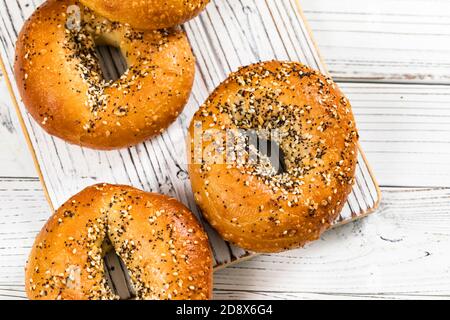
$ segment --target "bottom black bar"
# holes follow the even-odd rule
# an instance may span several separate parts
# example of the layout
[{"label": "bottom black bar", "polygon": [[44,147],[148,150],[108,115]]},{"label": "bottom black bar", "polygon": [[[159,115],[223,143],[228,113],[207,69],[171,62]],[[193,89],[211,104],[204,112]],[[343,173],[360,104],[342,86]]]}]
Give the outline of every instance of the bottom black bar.
[{"label": "bottom black bar", "polygon": [[381,320],[395,316],[403,318],[408,315],[418,317],[422,314],[428,318],[433,314],[447,315],[448,301],[401,301],[383,300],[369,301],[364,300],[354,301],[339,301],[333,300],[311,301],[284,301],[264,300],[226,301],[129,301],[112,301],[108,302],[94,301],[83,302],[79,301],[4,301],[0,302],[1,309],[4,314],[10,306],[16,318],[22,312],[62,319],[71,318],[77,316],[91,319],[95,316],[105,318],[112,315],[115,319],[132,320],[130,318],[167,320],[176,319],[283,319],[288,320],[293,319],[297,320],[315,317],[329,316],[331,320],[336,318],[355,319],[375,318]]}]

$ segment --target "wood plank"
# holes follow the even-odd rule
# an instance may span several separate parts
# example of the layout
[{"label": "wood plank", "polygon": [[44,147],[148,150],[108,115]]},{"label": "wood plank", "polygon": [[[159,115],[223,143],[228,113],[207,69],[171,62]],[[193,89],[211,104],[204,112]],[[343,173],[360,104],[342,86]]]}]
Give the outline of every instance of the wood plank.
[{"label": "wood plank", "polygon": [[6,297],[7,286],[20,286],[20,295],[14,288],[10,294],[15,297],[23,296],[24,274],[24,269],[26,260],[36,236],[51,213],[50,209],[42,190],[42,187],[38,178],[0,178],[0,257],[0,295]]},{"label": "wood plank", "polygon": [[256,292],[248,290],[239,290],[237,289],[232,291],[226,290],[216,290],[214,292],[214,299],[223,300],[425,300],[448,299],[450,296],[434,294],[386,294],[382,293],[364,294],[338,293],[333,293],[299,292]]},{"label": "wood plank", "polygon": [[[263,255],[216,272],[214,297],[218,299],[327,299],[331,298],[370,299],[442,298],[450,296],[450,281],[448,277],[450,253],[448,249],[450,242],[450,189],[421,189],[383,188],[384,197],[379,213],[344,227],[327,232],[320,241],[305,248],[275,255]],[[2,240],[0,247],[0,299],[16,299],[25,298],[23,282],[25,262],[35,236],[50,213],[38,179],[0,179],[0,236]]]},{"label": "wood plank", "polygon": [[380,184],[384,186],[443,186],[450,187],[450,116],[450,86],[441,85],[402,85],[345,83],[340,86],[348,96],[352,104],[361,137],[360,141],[374,170]]},{"label": "wood plank", "polygon": [[327,233],[322,237],[322,241],[314,243],[306,248],[275,255],[263,255],[215,273],[215,288],[243,296],[238,292],[246,292],[266,294],[275,298],[280,295],[286,297],[318,297],[318,294],[323,294],[322,298],[330,294],[349,297],[395,298],[408,298],[450,296],[449,264],[450,254],[448,248],[450,244],[450,189],[419,189],[383,188],[383,201],[379,212],[367,218]]},{"label": "wood plank", "polygon": [[18,122],[17,115],[12,105],[4,77],[0,73],[0,151],[0,177],[35,177],[37,174],[32,162],[30,154],[23,136],[22,131]]},{"label": "wood plank", "polygon": [[304,11],[330,72],[335,79],[342,80],[430,83],[450,83],[450,23],[450,2],[443,0],[381,0],[377,1],[365,0],[342,0],[338,1],[318,0],[301,0]]},{"label": "wood plank", "polygon": [[[360,84],[348,83],[340,83],[340,87],[350,98],[360,131],[362,145],[378,179],[381,186],[445,186],[450,187],[450,168],[448,164],[450,160],[450,90],[449,86],[422,85]],[[4,138],[0,140],[0,146],[3,151],[0,155],[0,176],[36,176],[14,112],[11,102],[4,98],[1,102],[0,115],[1,119],[0,130]],[[150,180],[153,175],[148,159],[143,158],[136,168],[140,170],[139,176],[145,176]],[[0,90],[6,97],[7,93],[4,81],[0,81]],[[131,149],[132,158],[139,158],[137,150]],[[82,173],[86,176],[90,173]],[[148,184],[157,183],[153,181]]]},{"label": "wood plank", "polygon": [[[444,0],[433,1],[433,5],[429,5],[429,1],[425,0],[404,1],[392,0],[383,0],[375,2],[368,0],[358,0],[334,1],[331,7],[328,0],[301,0],[302,7],[331,73],[337,79],[351,79],[377,81],[423,82],[440,82],[448,83],[450,77],[447,70],[450,64],[449,52],[450,48],[450,31],[448,22],[450,9],[450,4]],[[23,0],[22,9],[26,13],[33,9],[32,1]],[[257,49],[264,40],[264,33],[255,37],[253,44]],[[249,18],[241,21],[251,26],[257,19],[249,14]],[[262,59],[269,56],[267,51],[266,55],[261,54]]]},{"label": "wood plank", "polygon": [[[374,263],[375,277],[372,273],[368,281],[367,293],[360,289],[366,284],[363,276],[358,276],[356,281],[362,284],[348,293],[348,286],[343,286],[340,292],[338,281],[332,283],[333,292],[314,292],[313,280],[318,278],[320,273],[325,273],[325,279],[330,279],[331,275],[336,276],[342,284],[350,275],[345,273],[344,260],[339,256],[336,268],[333,260],[324,259],[324,264],[333,265],[332,271],[323,267],[315,274],[312,269],[319,258],[315,255],[298,258],[302,263],[275,259],[272,264],[276,267],[286,265],[290,268],[294,269],[295,273],[287,272],[284,280],[285,270],[271,270],[270,276],[277,282],[281,279],[281,286],[298,277],[297,272],[301,275],[301,280],[313,276],[306,286],[299,286],[291,292],[288,288],[282,288],[282,292],[275,290],[267,291],[254,285],[264,274],[264,266],[253,265],[255,260],[248,262],[252,264],[248,272],[249,276],[242,282],[242,276],[233,280],[234,271],[230,270],[225,285],[229,290],[216,285],[215,298],[274,298],[278,299],[343,297],[348,298],[420,298],[449,297],[449,292],[443,292],[442,287],[449,287],[448,283],[440,284],[438,279],[448,279],[445,263],[436,258],[428,259],[439,254],[442,259],[448,259],[445,248],[448,248],[448,225],[446,216],[450,208],[444,204],[449,202],[448,191],[434,190],[384,189],[385,200],[382,206],[382,220],[372,221],[375,217],[369,217],[370,221],[355,224],[345,242],[350,241],[366,246],[374,241],[376,245],[370,246],[363,258]],[[433,91],[431,86],[414,86],[410,87],[392,86],[363,85],[362,88],[349,88],[353,85],[342,84],[343,89],[351,98],[357,118],[366,117],[358,122],[365,148],[375,148],[367,154],[375,165],[375,169],[383,183],[393,176],[395,180],[413,176],[412,186],[418,181],[428,181],[430,174],[424,173],[421,178],[414,178],[416,170],[402,169],[401,163],[391,172],[383,173],[399,155],[396,148],[392,148],[392,153],[375,158],[376,154],[382,152],[377,149],[376,134],[371,135],[367,133],[387,123],[381,117],[396,117],[407,108],[406,122],[403,116],[396,118],[390,128],[381,127],[384,135],[389,136],[389,130],[407,129],[414,134],[437,128],[438,136],[445,130],[446,122],[439,122],[439,117],[432,117],[419,123],[413,121],[414,116],[408,113],[415,111],[428,113],[428,108],[435,111],[440,109],[447,113],[448,98],[444,88],[440,87]],[[0,265],[0,275],[12,275],[12,278],[0,278],[0,298],[24,298],[23,285],[23,267],[28,248],[22,250],[15,271],[3,269],[8,265]],[[0,181],[0,196],[5,188],[11,192],[5,199],[19,202],[23,200],[33,202],[29,197],[32,186],[16,186],[4,188],[4,182]],[[4,205],[1,199],[0,215],[17,212],[26,216],[33,213],[35,209],[24,210],[28,205],[18,204]],[[361,260],[354,264],[355,257],[362,252],[348,250],[349,266],[360,272]],[[420,259],[410,253],[415,246],[432,254]],[[39,201],[44,207],[46,203],[38,182],[35,178],[33,183],[41,197]],[[379,277],[384,278],[385,274],[395,280],[391,286],[386,284],[387,280],[377,284]],[[373,108],[377,110],[388,109],[389,113],[366,114]],[[45,208],[38,219],[44,221],[49,213]],[[405,155],[406,167],[411,168],[407,161],[412,162],[413,156]],[[400,145],[404,146],[408,135],[402,133]],[[436,171],[438,176],[441,172],[446,172],[446,168],[441,166]],[[31,232],[37,232],[41,227],[36,225],[30,228]],[[342,245],[335,248],[344,252],[349,248]],[[406,197],[390,196],[399,193],[410,194]],[[11,225],[1,225],[0,231],[9,229]],[[422,151],[419,145],[406,149]],[[426,159],[434,159],[433,153],[425,154]],[[1,260],[9,254],[0,251]],[[382,165],[377,165],[382,159],[389,159]],[[16,192],[25,192],[26,196],[13,193],[12,189]],[[387,236],[379,230],[385,230],[388,225]],[[379,252],[388,249],[385,257]],[[400,273],[406,264],[406,274]],[[332,240],[325,238],[326,246]],[[428,218],[418,218],[425,213]],[[409,250],[403,250],[399,245],[405,246]],[[25,185],[31,183],[25,179]],[[6,148],[14,147],[13,143]],[[425,144],[433,144],[427,140]],[[367,224],[375,224],[369,228]],[[433,163],[427,167],[433,168]],[[397,274],[393,268],[398,268]],[[219,272],[226,273],[228,269]],[[341,277],[342,272],[347,277]],[[10,135],[11,140],[16,136]],[[368,123],[374,119],[375,123]],[[325,250],[324,255],[330,251]],[[439,265],[437,269],[433,264]]]},{"label": "wood plank", "polygon": [[[354,89],[347,89],[350,85],[341,84],[344,89],[350,95],[356,113],[361,112],[357,116],[363,139],[363,146],[367,149],[381,185],[419,186],[417,185],[435,186],[439,185],[448,186],[448,154],[444,152],[434,152],[434,150],[447,150],[448,138],[445,117],[441,119],[436,115],[447,107],[449,102],[445,93],[445,88],[417,87],[406,88],[406,94],[417,96],[424,94],[425,99],[412,101],[403,99],[401,88],[397,90],[399,94],[389,94],[391,100],[386,101],[382,90],[361,88],[373,100],[373,104],[357,94],[353,94]],[[317,36],[323,24],[334,22],[329,17],[315,21],[317,15],[329,15],[338,10],[337,16],[347,16],[357,12],[362,16],[355,20],[358,25],[366,25],[365,16],[376,20],[371,22],[377,24],[388,20],[415,26],[430,23],[417,20],[413,10],[419,1],[413,1],[412,9],[407,6],[395,7],[395,14],[393,18],[387,9],[396,4],[391,0],[379,4],[370,4],[367,0],[341,2],[339,6],[330,8],[324,1],[303,0],[305,12]],[[6,99],[0,109],[2,136],[7,137],[0,142],[3,151],[0,155],[1,163],[5,163],[0,168],[0,176],[35,176],[33,167],[26,165],[28,156],[20,151],[26,147],[18,133],[15,116],[11,117],[12,109],[5,108]],[[434,106],[421,110],[427,114],[418,122],[419,113],[407,117],[400,114],[396,117],[391,114],[367,113],[374,108],[387,108],[400,112],[409,106],[420,107],[421,103]],[[260,44],[267,40],[267,36],[251,32],[255,39],[247,43],[259,48],[255,52],[262,52],[259,58],[269,59],[272,53],[268,50],[264,51]],[[427,10],[420,10],[419,14],[423,14],[425,18],[430,19],[430,9],[434,12],[446,4],[439,0],[437,6],[426,6]],[[384,56],[377,53],[381,48],[377,47],[360,54],[362,58],[370,57],[372,53],[377,56]],[[331,33],[324,41],[319,40],[319,46],[339,37]],[[4,83],[0,86],[1,96],[8,97]],[[252,28],[254,17],[250,14],[246,27]],[[322,46],[324,57],[334,56]],[[262,16],[272,15],[268,10],[260,12]],[[30,7],[22,6],[27,9],[23,15],[32,13]],[[354,53],[354,49],[342,48],[347,53]],[[288,58],[285,51],[279,58]],[[396,141],[389,140],[395,132]],[[410,155],[419,153],[419,159]],[[346,66],[345,70],[352,70],[352,66]],[[446,45],[450,42],[444,40],[442,45]],[[233,68],[241,62],[235,61]],[[442,64],[440,69],[447,73]],[[328,65],[333,69],[332,64],[328,60]],[[303,53],[298,53],[299,57],[303,58]],[[275,45],[282,45],[278,41]],[[390,103],[384,107],[383,103]],[[421,124],[422,119],[427,122]],[[433,108],[433,114],[429,114]]]},{"label": "wood plank", "polygon": [[[171,127],[161,135],[151,140],[132,148],[107,152],[100,152],[70,145],[45,133],[29,116],[22,104],[20,106],[36,155],[52,205],[56,208],[72,195],[85,187],[94,183],[105,182],[126,184],[150,191],[164,193],[179,199],[195,213],[200,215],[194,201],[186,170],[185,141],[186,129],[193,114],[210,93],[226,76],[230,71],[235,70],[240,66],[271,58],[299,60],[325,72],[314,46],[297,9],[295,0],[267,1],[244,0],[227,2],[217,0],[212,2],[204,13],[184,26],[197,59],[197,73],[191,98],[185,110]],[[25,18],[33,12],[34,4],[26,5],[28,0],[7,1],[0,2],[0,25],[2,32],[0,51],[5,60],[8,75],[12,78],[12,68],[15,40]],[[360,157],[357,183],[337,223],[344,223],[363,215],[378,203],[377,190],[363,159]],[[205,225],[210,237],[217,265],[230,263],[248,254],[243,250],[227,244],[206,224]],[[17,97],[17,88],[13,87]]]}]

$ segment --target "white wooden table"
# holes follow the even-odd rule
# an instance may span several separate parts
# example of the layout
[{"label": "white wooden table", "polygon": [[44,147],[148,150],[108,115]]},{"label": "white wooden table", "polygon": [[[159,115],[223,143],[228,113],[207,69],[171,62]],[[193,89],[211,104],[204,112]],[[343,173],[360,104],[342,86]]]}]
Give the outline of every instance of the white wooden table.
[{"label": "white wooden table", "polygon": [[[283,298],[422,298],[450,297],[450,154],[450,0],[404,0],[302,0],[302,5],[329,70],[351,100],[361,134],[361,141],[383,191],[383,200],[379,211],[368,218],[328,232],[321,240],[305,248],[276,255],[263,255],[217,272],[215,276],[215,298]],[[0,235],[5,245],[0,248],[0,298],[24,298],[23,283],[23,266],[34,236],[48,216],[48,207],[16,118],[4,81],[0,82]],[[17,245],[16,228],[27,231],[22,243]],[[13,217],[15,224],[14,228],[1,222],[1,216]]]}]

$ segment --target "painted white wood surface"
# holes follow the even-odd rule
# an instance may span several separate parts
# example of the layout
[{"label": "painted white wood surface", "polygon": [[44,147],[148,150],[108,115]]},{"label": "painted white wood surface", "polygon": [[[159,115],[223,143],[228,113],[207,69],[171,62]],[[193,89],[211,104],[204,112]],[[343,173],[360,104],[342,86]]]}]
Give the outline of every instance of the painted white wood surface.
[{"label": "painted white wood surface", "polygon": [[[45,133],[26,111],[25,107],[18,103],[35,151],[52,206],[57,208],[72,195],[89,185],[101,182],[116,183],[130,185],[149,191],[162,193],[175,197],[200,216],[198,209],[194,201],[187,173],[185,145],[187,127],[193,114],[213,90],[231,72],[242,66],[263,60],[275,59],[300,61],[322,71],[326,72],[299,12],[296,0],[292,0],[256,2],[252,0],[239,0],[227,2],[220,0],[213,0],[200,16],[184,25],[197,61],[197,72],[191,97],[184,111],[170,128],[161,135],[132,148],[107,152],[91,150],[68,144]],[[8,76],[13,79],[12,69],[17,35],[25,20],[35,10],[35,5],[24,6],[29,0],[18,0],[0,3],[1,17],[2,45],[0,49]],[[376,186],[362,157],[360,155],[356,177],[356,182],[347,202],[337,221],[341,224],[352,220],[374,208],[378,202]],[[217,267],[233,262],[250,254],[239,248],[224,242],[210,226],[205,223]],[[12,85],[17,101],[21,100],[13,80]]]},{"label": "painted white wood surface", "polygon": [[266,292],[294,298],[317,297],[322,294],[322,299],[332,295],[345,296],[382,298],[395,296],[402,298],[420,296],[450,296],[450,253],[448,249],[450,245],[450,189],[421,189],[383,188],[383,205],[377,213],[354,223],[337,229],[324,235],[321,241],[314,243],[307,248],[275,255],[257,257],[251,261],[242,263],[215,274],[216,290],[236,290],[234,283],[242,283],[237,292],[261,292],[261,287]]},{"label": "painted white wood surface", "polygon": [[[397,79],[408,82],[426,83],[430,79],[440,82],[447,81],[442,77],[450,75],[449,61],[450,55],[445,46],[450,46],[450,36],[430,36],[431,30],[420,32],[424,26],[430,26],[441,31],[448,27],[448,7],[450,2],[437,0],[432,1],[424,0],[407,1],[391,0],[374,1],[366,0],[335,0],[330,7],[328,0],[301,0],[304,11],[328,67],[335,78],[348,79],[344,74],[355,74],[360,82],[369,79],[390,82]],[[391,90],[389,85],[365,85],[358,96],[358,89],[350,89],[346,83],[340,83],[344,90],[352,99],[362,138],[362,144],[373,167],[380,185],[421,186],[448,186],[450,182],[449,176],[450,168],[447,164],[450,150],[450,140],[448,134],[448,109],[450,98],[448,86],[395,86]],[[0,87],[0,120],[4,125],[0,128],[3,137],[0,141],[0,146],[8,152],[0,152],[1,163],[0,176],[35,176],[34,168],[24,165],[30,158],[22,151],[27,149],[21,138],[20,130],[14,130],[10,123],[16,121],[4,83]],[[406,30],[412,34],[393,37],[382,33],[382,41],[371,34],[378,30]],[[384,63],[391,61],[400,67],[400,71]],[[361,66],[370,65],[371,70],[361,71]],[[345,66],[339,67],[335,63],[345,61]],[[415,76],[402,78],[402,74],[413,74]],[[439,58],[433,58],[435,51],[439,52]],[[407,49],[406,43],[416,47]],[[425,114],[426,124],[420,117]],[[390,91],[385,98],[385,88]],[[361,51],[358,46],[367,48]],[[377,140],[378,132],[382,138]],[[349,42],[353,46],[345,46]],[[345,57],[353,57],[346,61]]]},{"label": "painted white wood surface", "polygon": [[[351,100],[361,137],[361,144],[372,166],[379,184],[383,186],[442,186],[450,187],[450,132],[450,86],[440,85],[428,85],[340,83],[341,88]],[[1,124],[0,129],[1,136],[0,143],[0,177],[35,177],[36,173],[30,157],[4,82],[0,83],[0,117]]]},{"label": "painted white wood surface", "polygon": [[[243,264],[217,272],[215,297],[229,299],[279,299],[308,298],[314,299],[383,298],[449,298],[449,243],[450,189],[383,188],[383,200],[380,212],[359,222],[328,232],[324,240],[306,249],[293,252],[294,258],[283,255],[261,256]],[[341,83],[341,87],[351,98],[360,129],[363,145],[381,185],[405,186],[448,186],[449,180],[445,154],[450,152],[446,113],[450,107],[448,87],[427,85],[355,84]],[[415,49],[389,55],[390,46],[396,47],[398,39],[408,39],[406,35],[366,50],[348,48],[338,39],[351,39],[350,43],[358,45],[372,41],[370,32],[359,38],[352,38],[360,27],[345,31],[331,29],[325,32],[321,28],[330,18],[314,21],[316,11],[336,12],[345,7],[348,12],[354,12],[355,4],[363,8],[364,13],[353,19],[368,25],[377,26],[391,20],[396,28],[412,28],[420,31],[421,25],[442,23],[433,17],[448,14],[447,1],[410,1],[398,0],[378,1],[388,8],[380,14],[378,3],[370,0],[302,0],[303,7],[328,66],[340,78],[339,71],[343,72],[342,79],[355,74],[363,80],[367,79],[387,82],[400,81],[425,83],[431,79],[436,82],[447,81],[441,77],[450,74],[445,63],[450,56],[444,54],[427,54]],[[0,216],[6,212],[18,217],[35,215],[43,220],[47,218],[46,204],[38,180],[21,182],[0,180]],[[32,162],[25,160],[28,156],[19,134],[0,135],[0,176],[35,176]],[[16,259],[2,263],[6,248],[0,246],[0,298],[23,297],[23,266],[28,249],[19,250]],[[450,37],[431,37],[420,34],[413,37],[417,43],[426,42],[427,48],[442,48],[450,43]],[[15,126],[14,111],[5,111],[4,105],[12,106],[3,88],[0,94],[0,113],[3,119],[11,119]],[[344,67],[333,67],[334,52],[341,52],[344,57],[356,57],[357,62],[347,61]],[[34,233],[40,228],[13,223],[7,226],[0,224],[0,234],[15,227]],[[383,64],[390,56],[400,67],[399,71]],[[365,70],[364,64],[382,59],[380,63]],[[430,9],[436,12],[429,22],[424,22]],[[442,64],[442,68],[426,66],[428,62]],[[367,23],[367,16],[372,16],[379,20]],[[369,272],[362,270],[365,265],[373,266]],[[401,112],[411,112],[416,114],[407,116]],[[399,128],[410,132],[396,133]],[[426,138],[411,140],[409,136]],[[398,77],[410,73],[413,77]],[[26,166],[17,166],[21,160]],[[410,18],[412,9],[417,13]],[[322,279],[330,281],[329,287]],[[14,132],[21,132],[17,126]]]},{"label": "painted white wood surface", "polygon": [[0,239],[0,298],[7,298],[11,296],[19,295],[23,296],[24,286],[24,269],[25,263],[35,237],[49,216],[51,211],[46,200],[42,190],[42,186],[38,178],[0,178]]},{"label": "painted white wood surface", "polygon": [[367,155],[369,160],[373,167],[375,175],[382,186],[450,186],[450,85],[416,85],[392,84],[341,83],[342,89],[348,96],[352,104],[361,137],[361,144]]},{"label": "painted white wood surface", "polygon": [[361,0],[301,0],[303,8],[331,73],[338,80],[410,82],[419,82],[450,83],[450,13],[450,2],[446,0],[379,0],[375,1]]},{"label": "painted white wood surface", "polygon": [[6,84],[2,75],[0,73],[0,177],[35,177],[37,174],[33,164],[32,159],[19,124],[16,112],[13,107]]},{"label": "painted white wood surface", "polygon": [[[386,82],[398,79],[415,82],[438,81],[447,81],[442,77],[450,75],[449,58],[450,37],[432,35],[438,31],[444,34],[450,20],[447,16],[450,2],[437,0],[433,1],[423,0],[408,1],[390,0],[375,1],[363,0],[337,0],[330,6],[327,0],[301,0],[304,11],[328,67],[335,78],[348,79],[344,74],[355,74],[356,80],[375,79]],[[363,110],[365,116],[356,115],[362,136],[363,146],[381,185],[417,186],[422,185],[448,185],[450,166],[445,165],[449,155],[435,150],[449,150],[448,125],[445,110],[450,103],[447,86],[399,87],[389,94],[389,100],[384,95],[383,88],[367,85],[367,89],[362,89],[359,99],[344,84],[340,84],[351,98],[355,110]],[[15,132],[9,133],[11,127],[4,121],[10,121],[11,108],[0,108],[1,121],[5,122],[2,131],[9,139],[2,139],[0,143],[11,151],[0,153],[1,161],[6,165],[0,166],[0,176],[25,176],[34,175],[34,169],[24,165],[20,161],[22,157],[17,157],[17,150],[27,149],[22,140],[17,141]],[[388,123],[383,124],[385,114],[369,113],[374,106],[379,110],[392,111],[388,117]],[[3,106],[9,101],[3,84],[1,93]],[[408,30],[407,34],[401,34],[394,36],[382,32],[389,32],[399,30]],[[408,117],[402,111],[413,107],[417,112]],[[382,131],[382,139],[367,141],[372,136]],[[426,125],[417,120],[422,114],[426,114]],[[391,146],[389,150],[384,150],[383,144],[386,140]],[[387,61],[400,66],[400,71],[385,62]],[[361,71],[361,66],[370,65],[371,70]],[[408,134],[415,135],[415,141],[408,140]],[[440,110],[444,110],[444,117],[439,117]],[[343,67],[336,66],[337,62],[343,62]],[[415,75],[402,78],[402,74]],[[396,142],[392,142],[390,137],[395,137]],[[433,175],[434,179],[423,179]],[[438,58],[433,54],[439,51]],[[369,130],[372,134],[365,137]],[[407,44],[414,46],[408,49]],[[363,97],[366,92],[369,98]],[[353,44],[349,48],[346,43]],[[422,149],[422,142],[426,147]],[[432,114],[427,114],[431,110]]]},{"label": "painted white wood surface", "polygon": [[[378,299],[397,298],[425,298],[450,297],[450,213],[450,189],[383,188],[383,204],[377,213],[354,223],[327,232],[321,240],[305,248],[274,255],[263,255],[215,272],[215,299],[323,299],[374,298]],[[0,235],[2,242],[0,249],[0,298],[11,299],[25,298],[23,283],[23,268],[35,235],[50,213],[39,182],[36,178],[25,179],[1,178],[0,183],[0,216],[8,218],[8,223],[0,220]]]}]

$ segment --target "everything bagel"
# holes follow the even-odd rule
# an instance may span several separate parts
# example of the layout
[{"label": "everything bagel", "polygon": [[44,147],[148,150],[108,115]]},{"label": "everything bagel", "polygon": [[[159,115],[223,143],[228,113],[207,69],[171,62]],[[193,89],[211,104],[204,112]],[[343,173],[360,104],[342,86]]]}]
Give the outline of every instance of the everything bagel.
[{"label": "everything bagel", "polygon": [[[25,24],[18,38],[16,49],[15,76],[23,101],[31,115],[47,132],[71,143],[97,149],[115,149],[137,144],[159,133],[170,125],[183,109],[189,96],[194,79],[195,61],[185,33],[178,29],[155,31],[138,31],[124,24],[111,22],[96,15],[90,10],[73,0],[50,0],[40,6]],[[96,52],[96,45],[111,45],[119,48],[126,60],[128,69],[119,79],[113,82],[104,80]]]},{"label": "everything bagel", "polygon": [[[189,171],[195,198],[204,215],[223,238],[251,251],[262,252],[275,252],[298,247],[319,237],[338,216],[352,187],[357,159],[357,146],[358,136],[349,102],[331,79],[299,63],[271,61],[245,67],[234,73],[215,90],[194,116],[190,127],[189,150]],[[276,142],[284,155],[284,170],[278,171],[268,156],[243,143],[249,130],[254,130],[259,137]]]},{"label": "everything bagel", "polygon": [[26,291],[29,298],[50,300],[57,299],[118,299],[106,283],[103,258],[109,250],[114,250],[127,267],[137,299],[210,299],[212,290],[212,258],[206,234],[192,213],[176,200],[161,195],[148,193],[126,186],[119,186],[102,184],[87,188],[70,199],[56,211],[36,238],[26,267]]},{"label": "everything bagel", "polygon": [[112,21],[117,21],[128,24],[135,28],[142,29],[157,29],[173,27],[193,18],[199,14],[211,0],[148,0],[132,1],[110,0],[81,0],[82,3],[96,12]]}]

